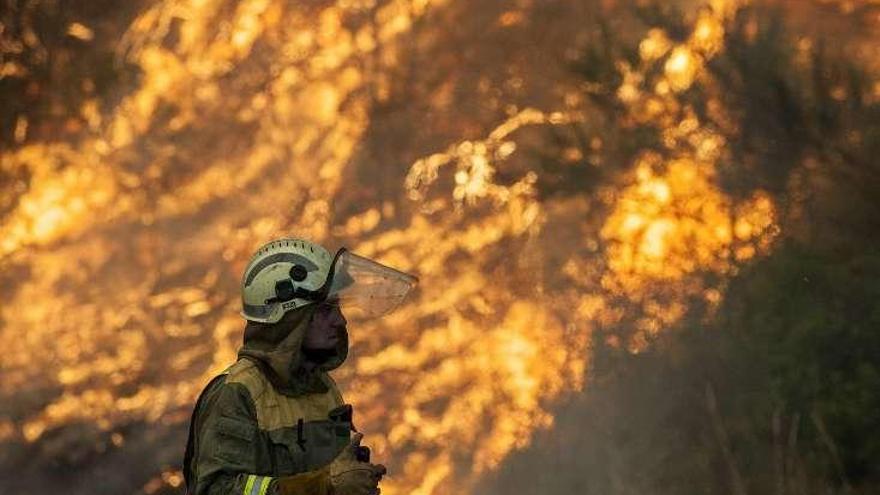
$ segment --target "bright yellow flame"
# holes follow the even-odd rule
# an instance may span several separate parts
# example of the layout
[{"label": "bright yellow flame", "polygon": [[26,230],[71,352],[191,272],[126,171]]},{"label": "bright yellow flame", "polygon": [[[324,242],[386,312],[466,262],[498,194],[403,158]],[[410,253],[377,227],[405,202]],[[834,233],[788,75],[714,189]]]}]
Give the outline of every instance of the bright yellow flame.
[{"label": "bright yellow flame", "polygon": [[474,204],[477,200],[489,197],[499,204],[508,203],[512,190],[529,189],[534,180],[534,176],[527,176],[511,188],[495,185],[492,179],[496,170],[491,160],[504,161],[516,150],[516,144],[508,139],[511,134],[524,127],[549,124],[558,125],[576,122],[584,119],[580,115],[557,112],[546,113],[530,108],[519,112],[494,129],[484,141],[464,141],[450,147],[447,151],[435,154],[417,161],[412,166],[406,179],[406,185],[411,199],[418,200],[424,199],[426,190],[438,177],[439,169],[453,163],[457,165],[454,180],[453,198],[459,206],[463,203]]},{"label": "bright yellow flame", "polygon": [[672,47],[672,43],[663,30],[656,28],[649,30],[647,37],[639,43],[639,52],[642,60],[650,62],[658,59],[664,56]]},{"label": "bright yellow flame", "polygon": [[691,36],[690,43],[694,48],[704,54],[704,56],[711,57],[718,53],[723,48],[724,36],[725,31],[722,23],[722,19],[710,9],[703,9],[698,18]]},{"label": "bright yellow flame", "polygon": [[88,27],[78,22],[73,22],[68,27],[67,34],[74,37],[84,41],[90,41],[94,38],[94,34],[92,30]]},{"label": "bright yellow flame", "polygon": [[[774,226],[775,208],[766,193],[759,192],[743,204],[735,204],[717,188],[714,182],[714,165],[683,158],[660,164],[648,156],[637,167],[635,183],[622,191],[617,200],[615,209],[603,228],[602,235],[610,244],[608,260],[610,271],[603,279],[604,286],[633,300],[645,301],[646,318],[641,329],[653,334],[662,326],[673,324],[684,312],[680,301],[688,296],[702,293],[706,290],[693,275],[708,271],[727,275],[737,263],[768,251],[775,236]],[[670,304],[662,305],[657,302],[668,298],[656,297],[671,288],[682,291]],[[662,282],[656,288],[650,281]],[[642,345],[637,343],[633,349],[638,350]],[[643,339],[638,333],[635,338]]]},{"label": "bright yellow flame", "polygon": [[674,48],[664,67],[665,74],[672,89],[676,91],[683,91],[689,88],[692,84],[700,68],[700,64],[697,58],[689,48],[685,46],[679,46]]}]

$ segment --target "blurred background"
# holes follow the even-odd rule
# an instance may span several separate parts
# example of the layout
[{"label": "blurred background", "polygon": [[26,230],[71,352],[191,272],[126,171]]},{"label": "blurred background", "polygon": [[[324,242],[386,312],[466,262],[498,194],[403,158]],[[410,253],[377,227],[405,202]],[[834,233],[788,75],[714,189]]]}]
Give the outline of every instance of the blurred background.
[{"label": "blurred background", "polygon": [[234,360],[243,329],[238,300],[239,276],[253,250],[275,236],[292,235],[350,249],[421,276],[420,288],[405,307],[384,320],[350,326],[353,353],[336,375],[376,457],[390,467],[384,494],[863,494],[880,493],[880,3],[875,0],[633,1],[597,0],[0,0],[0,493],[175,494],[183,491],[180,467],[192,405],[205,383]]}]

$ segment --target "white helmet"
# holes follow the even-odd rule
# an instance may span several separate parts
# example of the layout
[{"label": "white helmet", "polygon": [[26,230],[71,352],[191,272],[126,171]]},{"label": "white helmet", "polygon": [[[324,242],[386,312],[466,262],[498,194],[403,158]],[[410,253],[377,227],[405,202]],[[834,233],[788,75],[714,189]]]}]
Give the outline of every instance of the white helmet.
[{"label": "white helmet", "polygon": [[357,318],[368,318],[384,315],[396,308],[406,295],[417,284],[417,278],[350,252],[343,247],[332,257],[326,249],[319,245],[302,239],[282,238],[268,243],[261,247],[250,260],[244,272],[241,285],[242,303],[242,316],[247,320],[265,323],[277,323],[286,312],[317,302],[331,302],[340,304],[346,316]]}]

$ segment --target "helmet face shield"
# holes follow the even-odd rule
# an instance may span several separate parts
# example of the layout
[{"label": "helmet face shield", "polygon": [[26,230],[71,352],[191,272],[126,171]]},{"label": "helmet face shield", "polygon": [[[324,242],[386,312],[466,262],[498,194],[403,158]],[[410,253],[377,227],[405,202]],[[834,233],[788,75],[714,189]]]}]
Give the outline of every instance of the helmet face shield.
[{"label": "helmet face shield", "polygon": [[303,240],[283,238],[264,245],[252,259],[245,271],[242,282],[242,315],[248,320],[266,323],[276,323],[287,312],[314,303],[327,303],[341,306],[345,317],[356,319],[367,319],[384,315],[394,310],[417,283],[416,277],[350,252],[343,248],[333,257],[321,246]]},{"label": "helmet face shield", "polygon": [[330,271],[326,289],[326,300],[338,303],[347,318],[358,320],[380,317],[394,310],[418,282],[416,277],[350,252],[343,248],[337,253]]}]

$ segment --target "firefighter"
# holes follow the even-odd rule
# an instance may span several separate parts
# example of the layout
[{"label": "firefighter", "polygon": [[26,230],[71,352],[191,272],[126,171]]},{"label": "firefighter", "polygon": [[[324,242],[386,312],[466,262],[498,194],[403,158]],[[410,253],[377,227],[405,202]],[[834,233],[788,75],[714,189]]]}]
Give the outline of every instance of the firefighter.
[{"label": "firefighter", "polygon": [[198,399],[192,418],[183,467],[188,494],[203,495],[376,495],[386,467],[369,461],[369,449],[360,445],[362,437],[353,424],[351,406],[345,403],[339,390],[328,372],[340,366],[348,354],[347,317],[364,318],[378,317],[393,310],[417,282],[417,278],[342,249],[332,256],[324,247],[306,240],[286,238],[267,243],[254,254],[244,272],[241,285],[242,315],[246,320],[243,343],[237,361],[209,383]]}]

